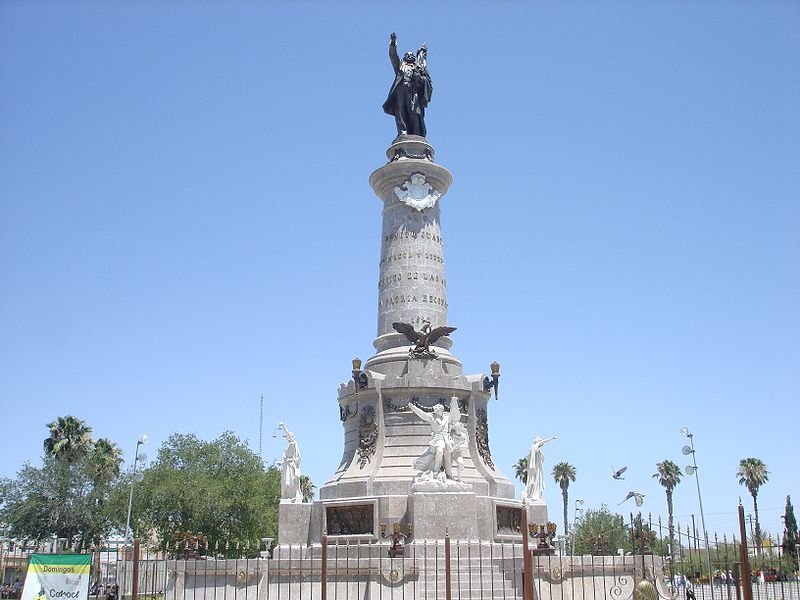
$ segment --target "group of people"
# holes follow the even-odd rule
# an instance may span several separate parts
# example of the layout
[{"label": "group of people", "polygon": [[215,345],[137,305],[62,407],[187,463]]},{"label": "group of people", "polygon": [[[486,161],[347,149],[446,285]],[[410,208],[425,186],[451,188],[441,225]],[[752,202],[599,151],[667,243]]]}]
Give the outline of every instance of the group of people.
[{"label": "group of people", "polygon": [[119,596],[119,585],[115,584],[111,584],[107,586],[99,582],[95,582],[91,587],[89,591],[89,596],[99,598],[103,598],[106,600],[117,600]]},{"label": "group of people", "polygon": [[[96,582],[89,588],[89,596],[99,598],[106,600],[118,600],[119,596],[119,585],[115,584],[104,586],[101,582]],[[3,600],[19,599],[21,596],[23,585],[18,577],[13,583],[7,582],[0,586],[0,598]],[[33,597],[47,597],[43,589],[38,594]]]},{"label": "group of people", "polygon": [[8,581],[0,587],[0,598],[5,599],[13,599],[20,598],[22,589],[22,584],[18,578],[12,583]]}]

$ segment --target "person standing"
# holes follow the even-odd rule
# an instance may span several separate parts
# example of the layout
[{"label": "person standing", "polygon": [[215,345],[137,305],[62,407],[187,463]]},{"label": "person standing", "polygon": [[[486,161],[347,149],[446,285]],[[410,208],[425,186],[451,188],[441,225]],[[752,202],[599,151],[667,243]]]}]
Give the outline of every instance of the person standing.
[{"label": "person standing", "polygon": [[694,591],[693,586],[690,579],[686,577],[685,586],[685,592],[686,600],[696,600]]}]

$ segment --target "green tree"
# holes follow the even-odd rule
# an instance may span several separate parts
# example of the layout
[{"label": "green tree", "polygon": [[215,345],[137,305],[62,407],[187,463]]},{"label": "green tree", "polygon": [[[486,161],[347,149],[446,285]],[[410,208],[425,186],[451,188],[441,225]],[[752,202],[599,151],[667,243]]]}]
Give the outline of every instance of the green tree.
[{"label": "green tree", "polygon": [[761,486],[768,481],[768,471],[765,463],[757,458],[745,458],[740,460],[736,474],[739,479],[739,483],[747,488],[753,498],[755,525],[755,538],[756,552],[761,553],[761,539],[762,539],[758,513],[757,498],[758,493]]},{"label": "green tree", "polygon": [[64,477],[64,463],[51,456],[45,456],[41,467],[37,468],[28,463],[24,464],[14,479],[3,479],[0,483],[0,522],[5,523],[9,537],[40,542],[54,537],[65,539],[69,548],[79,551],[97,543],[115,529],[114,515],[109,505],[114,479],[99,481],[93,477],[93,470],[87,455],[70,466],[68,481]]},{"label": "green tree", "polygon": [[91,450],[93,445],[91,435],[92,429],[83,420],[71,415],[65,415],[47,424],[50,434],[43,442],[43,447],[46,457],[52,457],[55,461],[51,464],[57,471],[56,490],[53,491],[55,498],[63,502],[56,514],[63,514],[60,527],[61,537],[66,537],[68,545],[71,547],[75,533],[78,517],[73,514],[78,508],[77,503],[80,496],[75,494],[77,472],[83,466],[82,461]]},{"label": "green tree", "polygon": [[225,547],[236,548],[255,556],[258,551],[261,537],[277,536],[277,510],[280,499],[280,472],[275,466],[265,470],[261,459],[231,432],[225,432],[217,440],[206,442],[191,434],[174,434],[160,447],[156,461],[143,472],[143,479],[134,495],[133,528],[150,546],[166,550],[173,549],[173,536],[180,531],[201,532],[208,537],[210,552],[219,553]]},{"label": "green tree", "polygon": [[665,460],[656,464],[657,470],[653,477],[658,479],[659,483],[665,490],[667,502],[668,516],[668,528],[669,542],[673,558],[676,555],[678,550],[675,545],[674,526],[673,516],[674,512],[673,499],[673,493],[674,489],[681,480],[681,471],[679,466],[675,463],[669,460]]},{"label": "green tree", "polygon": [[119,476],[121,466],[123,461],[120,447],[106,438],[100,438],[95,442],[93,447],[87,456],[91,475],[94,482],[98,484],[107,484]]},{"label": "green tree", "polygon": [[100,438],[94,444],[93,449],[85,456],[87,474],[91,484],[84,509],[87,513],[83,535],[85,539],[96,546],[100,546],[102,539],[115,524],[113,507],[108,504],[113,492],[114,482],[118,481],[123,460],[121,450],[118,445],[105,438]]},{"label": "green tree", "polygon": [[659,553],[658,542],[657,537],[649,522],[644,522],[642,514],[638,513],[631,521],[631,525],[629,529],[630,537],[630,542],[629,547],[632,554],[648,554]]},{"label": "green tree", "polygon": [[564,535],[568,535],[568,490],[570,482],[574,482],[576,478],[576,468],[567,462],[558,462],[553,468],[551,473],[556,483],[558,483],[562,491],[563,509],[563,523],[564,527],[563,531]]},{"label": "green tree", "polygon": [[784,556],[789,564],[789,570],[793,572],[797,572],[798,566],[797,552],[798,544],[798,526],[790,496],[787,495],[783,520],[784,520],[784,534],[782,544],[783,552]]},{"label": "green tree", "polygon": [[515,463],[514,467],[515,477],[519,479],[523,484],[527,484],[528,457],[527,456],[520,459]]},{"label": "green tree", "polygon": [[117,447],[106,438],[93,443],[91,436],[92,429],[82,420],[68,414],[47,424],[50,433],[43,443],[44,455],[41,468],[25,463],[14,479],[4,479],[1,484],[0,515],[12,535],[19,538],[40,542],[53,536],[66,540],[67,547],[77,550],[85,548],[111,532],[113,525],[107,502],[121,463],[121,458]]},{"label": "green tree", "polygon": [[92,429],[84,421],[68,414],[47,424],[51,434],[45,439],[43,444],[45,453],[54,457],[58,460],[68,464],[73,464],[85,456],[91,449],[93,444],[91,436]]},{"label": "green tree", "polygon": [[59,509],[59,504],[53,501],[54,490],[59,487],[60,470],[53,466],[55,461],[52,457],[47,457],[43,468],[39,469],[26,462],[18,471],[15,479],[7,478],[0,479],[0,521],[8,537],[23,540],[42,541],[57,533],[57,518],[52,509]]},{"label": "green tree", "polygon": [[303,499],[303,502],[312,502],[315,492],[314,491],[316,487],[312,482],[310,478],[306,475],[300,475],[300,487]]},{"label": "green tree", "polygon": [[735,565],[740,564],[739,545],[722,541],[718,541],[711,552],[711,564],[712,570],[719,570],[727,572],[733,570]]},{"label": "green tree", "polygon": [[615,555],[618,548],[626,548],[630,546],[628,530],[621,515],[611,512],[604,504],[599,510],[588,509],[576,525],[574,533],[574,541],[575,553],[579,555]]}]

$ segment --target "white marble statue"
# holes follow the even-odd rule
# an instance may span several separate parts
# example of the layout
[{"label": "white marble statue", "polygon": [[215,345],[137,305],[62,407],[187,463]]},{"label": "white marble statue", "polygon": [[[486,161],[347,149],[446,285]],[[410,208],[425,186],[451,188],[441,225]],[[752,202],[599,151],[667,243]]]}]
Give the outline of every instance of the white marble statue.
[{"label": "white marble statue", "polygon": [[287,446],[283,453],[281,464],[281,502],[303,502],[303,496],[300,484],[301,473],[300,468],[301,454],[295,436],[286,427],[283,422],[279,422],[279,427],[287,441]]},{"label": "white marble statue", "polygon": [[468,434],[465,425],[459,421],[451,424],[450,436],[452,444],[451,457],[451,469],[454,465],[455,469],[453,477],[456,481],[462,481],[464,465],[464,455],[468,446]]},{"label": "white marble statue", "polygon": [[522,500],[529,502],[539,502],[543,501],[544,482],[544,468],[543,470],[544,456],[541,448],[545,444],[558,438],[554,436],[544,439],[537,436],[533,440],[528,457],[527,476],[526,486],[522,494]]},{"label": "white marble statue", "polygon": [[[431,414],[409,403],[409,408],[421,419],[431,425],[431,437],[428,448],[414,463],[414,468],[420,472],[412,486],[413,491],[447,491],[471,489],[471,485],[459,483],[463,472],[463,457],[466,451],[468,441],[466,428],[460,422],[460,414],[457,397],[452,397],[448,413],[441,404],[435,405]],[[456,474],[452,473],[454,463],[456,467]]]}]

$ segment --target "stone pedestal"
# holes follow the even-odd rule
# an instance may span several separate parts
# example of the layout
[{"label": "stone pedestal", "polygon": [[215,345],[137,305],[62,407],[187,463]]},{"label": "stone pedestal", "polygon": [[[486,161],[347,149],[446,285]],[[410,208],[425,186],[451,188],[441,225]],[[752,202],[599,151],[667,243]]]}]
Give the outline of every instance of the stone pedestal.
[{"label": "stone pedestal", "polygon": [[444,539],[446,532],[453,539],[478,539],[478,531],[477,498],[473,492],[441,493],[415,492],[409,496],[409,511],[415,530],[429,539]]},{"label": "stone pedestal", "polygon": [[527,512],[527,521],[529,525],[537,525],[546,524],[548,521],[548,514],[547,507],[543,500],[539,502],[531,503],[525,505]]},{"label": "stone pedestal", "polygon": [[279,505],[278,521],[279,525],[278,540],[280,545],[307,545],[310,541],[310,529],[312,508],[312,504],[308,503],[297,503],[281,502]]},{"label": "stone pedestal", "polygon": [[[359,366],[358,379],[350,378],[339,386],[338,397],[344,444],[341,461],[332,477],[319,488],[319,497],[310,513],[297,508],[281,506],[280,544],[298,544],[307,534],[310,544],[318,544],[325,530],[330,543],[364,541],[366,535],[380,541],[379,524],[413,526],[413,539],[441,540],[447,531],[452,539],[519,540],[520,503],[515,500],[515,485],[494,463],[490,450],[489,404],[491,379],[486,373],[465,374],[462,363],[452,351],[452,340],[445,335],[430,344],[435,356],[419,357],[410,353],[414,343],[392,327],[396,321],[410,325],[418,332],[425,327],[453,326],[448,321],[448,304],[440,205],[453,180],[449,171],[434,162],[434,151],[425,137],[401,135],[393,141],[386,154],[388,161],[370,175],[370,185],[383,205],[378,287],[378,327],[374,345],[376,353]],[[431,426],[410,407],[431,413],[438,404],[448,409],[454,396],[458,402],[458,420],[466,432],[467,446],[461,450],[460,480],[468,487],[443,491],[413,486],[418,473],[414,462],[430,448]],[[372,504],[375,525],[371,531],[361,523],[355,528],[326,527],[327,516],[349,504],[356,508],[366,503]],[[529,511],[531,523],[546,523],[546,507]],[[506,510],[498,520],[498,506],[515,508],[514,519]]]}]

